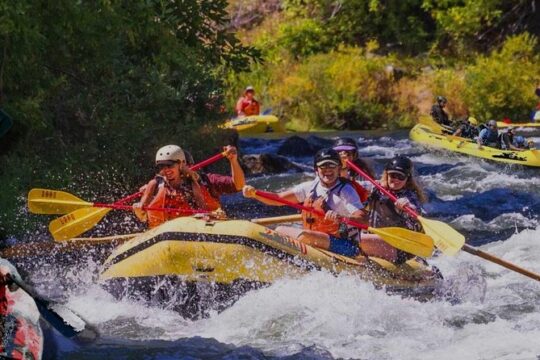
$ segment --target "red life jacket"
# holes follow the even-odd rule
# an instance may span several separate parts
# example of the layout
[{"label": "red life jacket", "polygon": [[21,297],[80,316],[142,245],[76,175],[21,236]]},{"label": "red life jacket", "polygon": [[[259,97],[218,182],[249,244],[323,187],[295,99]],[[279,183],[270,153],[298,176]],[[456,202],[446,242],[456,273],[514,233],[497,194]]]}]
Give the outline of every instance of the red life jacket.
[{"label": "red life jacket", "polygon": [[[306,229],[322,232],[337,237],[341,237],[340,230],[340,224],[335,222],[324,219],[324,216],[321,216],[313,212],[309,212],[304,210],[302,211],[303,227]],[[325,213],[329,210],[332,210],[328,207],[327,200],[329,195],[333,193],[339,195],[344,186],[346,186],[349,181],[344,179],[340,179],[337,184],[323,195],[319,196],[316,194],[317,182],[304,202],[303,205]]]},{"label": "red life jacket", "polygon": [[184,191],[176,190],[166,183],[162,183],[158,185],[158,190],[156,195],[148,205],[148,207],[171,208],[180,210],[179,212],[152,211],[152,210],[147,211],[148,224],[151,229],[169,220],[186,215],[186,213],[182,213],[181,210],[198,210],[197,209],[193,201],[188,198],[189,194],[186,195],[187,189],[183,189]]},{"label": "red life jacket", "polygon": [[201,191],[204,201],[207,210],[214,211],[220,208],[221,206],[219,199],[220,198],[215,198],[211,193],[207,186],[203,184],[199,184],[201,189]]},{"label": "red life jacket", "polygon": [[246,116],[260,115],[260,106],[258,101],[254,99],[250,100],[244,99],[241,103],[241,110],[244,114]]},{"label": "red life jacket", "polygon": [[354,188],[358,194],[362,203],[366,202],[370,194],[370,192],[359,183],[356,181],[353,180],[349,182],[351,183],[351,184]]}]

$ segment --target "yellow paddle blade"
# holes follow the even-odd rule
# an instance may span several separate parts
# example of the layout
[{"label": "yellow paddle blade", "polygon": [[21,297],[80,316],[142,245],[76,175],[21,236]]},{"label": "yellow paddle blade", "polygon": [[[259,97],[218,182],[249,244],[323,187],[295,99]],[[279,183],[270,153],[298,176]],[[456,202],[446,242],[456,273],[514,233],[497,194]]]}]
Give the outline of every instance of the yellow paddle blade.
[{"label": "yellow paddle blade", "polygon": [[36,214],[65,214],[83,207],[91,207],[92,203],[87,202],[69,193],[61,191],[52,190],[37,188],[30,190],[28,197],[28,207],[30,212]]},{"label": "yellow paddle blade", "polygon": [[95,226],[111,209],[107,208],[81,208],[52,221],[49,226],[49,230],[56,241],[68,240],[85,232]]},{"label": "yellow paddle blade", "polygon": [[396,248],[411,254],[422,257],[428,257],[432,255],[434,248],[433,240],[428,235],[410,230],[397,227],[375,228],[369,227],[368,231],[378,235],[386,242]]},{"label": "yellow paddle blade", "polygon": [[443,222],[418,216],[418,219],[422,225],[425,232],[428,235],[433,239],[435,246],[445,254],[450,255],[454,255],[462,248],[465,243],[465,237],[450,226]]}]

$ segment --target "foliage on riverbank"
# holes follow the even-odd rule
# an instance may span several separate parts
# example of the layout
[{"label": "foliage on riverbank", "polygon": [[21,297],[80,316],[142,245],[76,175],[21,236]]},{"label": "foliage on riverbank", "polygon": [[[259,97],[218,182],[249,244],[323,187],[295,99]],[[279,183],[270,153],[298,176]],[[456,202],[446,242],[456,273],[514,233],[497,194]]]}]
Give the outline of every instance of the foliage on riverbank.
[{"label": "foliage on riverbank", "polygon": [[241,45],[232,33],[224,29],[228,21],[225,0],[169,2],[153,0],[142,2],[5,1],[0,0],[0,105],[13,117],[15,124],[12,130],[0,140],[0,181],[4,188],[0,195],[0,234],[13,234],[32,227],[26,222],[28,216],[18,216],[20,208],[24,208],[24,195],[32,187],[69,189],[89,200],[95,200],[97,195],[106,195],[110,200],[135,191],[137,185],[152,175],[153,156],[158,147],[170,143],[175,143],[194,150],[195,158],[210,154],[216,144],[214,128],[222,101],[222,73],[216,69],[228,70],[245,66],[248,60],[257,54],[252,49]]},{"label": "foliage on riverbank", "polygon": [[[537,37],[526,32],[540,33],[536,15],[525,0],[511,3],[501,1],[450,1],[414,0],[395,2],[372,1],[285,0],[272,2],[274,11],[265,13],[265,17],[253,23],[239,21],[243,41],[259,49],[263,55],[263,63],[254,63],[242,73],[230,73],[227,81],[229,105],[232,112],[233,102],[247,83],[255,86],[264,105],[289,122],[289,128],[300,130],[324,128],[349,129],[410,127],[419,113],[427,113],[436,95],[445,95],[449,100],[449,110],[455,118],[471,113],[481,120],[508,118],[525,120],[535,105],[534,89],[540,78]],[[244,1],[235,1],[229,10],[236,14],[242,13]]]}]

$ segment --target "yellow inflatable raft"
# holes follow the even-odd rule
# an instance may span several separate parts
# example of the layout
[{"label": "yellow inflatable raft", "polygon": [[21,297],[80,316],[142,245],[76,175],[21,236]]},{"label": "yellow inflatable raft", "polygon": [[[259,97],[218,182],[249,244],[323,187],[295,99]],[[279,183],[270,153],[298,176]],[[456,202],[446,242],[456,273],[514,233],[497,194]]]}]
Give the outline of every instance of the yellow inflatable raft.
[{"label": "yellow inflatable raft", "polygon": [[447,150],[503,163],[516,164],[533,167],[540,167],[540,152],[536,150],[515,151],[505,150],[484,146],[480,150],[476,142],[470,139],[447,135],[442,135],[438,130],[422,124],[418,124],[410,131],[410,138],[414,141],[428,146]]},{"label": "yellow inflatable raft", "polygon": [[[440,276],[439,272],[415,260],[399,266],[394,265],[381,259],[354,259],[338,255],[302,244],[263,226],[245,220],[209,221],[186,217],[173,220],[137,236],[115,249],[104,265],[100,277],[104,285],[116,296],[123,296],[155,302],[161,305],[167,304],[188,317],[201,316],[203,302],[201,293],[211,295],[210,308],[220,310],[228,306],[248,290],[263,286],[285,277],[297,277],[310,271],[324,269],[333,273],[350,272],[380,287],[385,287],[389,292],[409,295],[422,299],[431,298],[436,283]],[[171,298],[182,301],[171,302]]]},{"label": "yellow inflatable raft", "polygon": [[272,115],[258,115],[256,116],[250,116],[233,119],[228,121],[224,124],[219,127],[227,129],[233,129],[237,130],[240,135],[249,135],[266,133],[273,132],[284,132],[285,130],[283,126],[277,117]]}]

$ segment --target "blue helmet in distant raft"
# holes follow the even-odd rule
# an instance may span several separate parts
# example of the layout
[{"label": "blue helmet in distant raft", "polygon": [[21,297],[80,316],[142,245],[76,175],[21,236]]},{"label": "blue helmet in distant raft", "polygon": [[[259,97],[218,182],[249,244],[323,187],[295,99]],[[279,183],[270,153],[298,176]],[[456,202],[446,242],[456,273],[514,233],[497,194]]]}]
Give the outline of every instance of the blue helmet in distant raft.
[{"label": "blue helmet in distant raft", "polygon": [[524,146],[525,144],[525,138],[523,136],[519,135],[520,136],[516,136],[515,140],[516,144],[520,146]]}]

